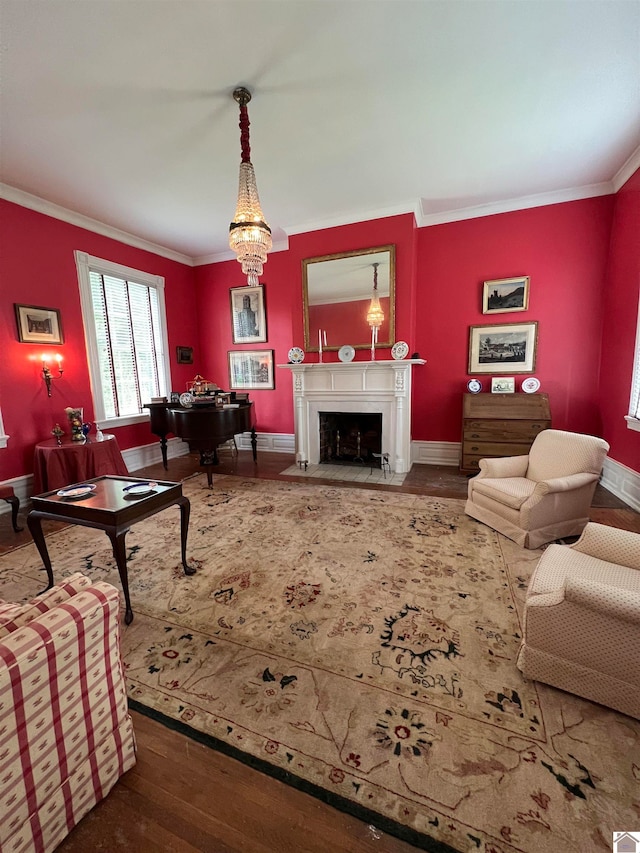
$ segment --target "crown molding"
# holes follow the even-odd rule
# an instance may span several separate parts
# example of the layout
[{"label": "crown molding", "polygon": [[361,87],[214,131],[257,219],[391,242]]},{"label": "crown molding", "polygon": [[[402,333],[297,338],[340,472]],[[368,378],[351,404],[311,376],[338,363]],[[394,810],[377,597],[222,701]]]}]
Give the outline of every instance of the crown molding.
[{"label": "crown molding", "polygon": [[433,213],[427,213],[422,210],[416,220],[419,228],[510,212],[611,194],[613,190],[611,181],[602,183],[539,194],[453,210]]},{"label": "crown molding", "polygon": [[614,176],[612,180],[612,184],[615,192],[619,190],[634,173],[634,172],[640,168],[640,145],[630,156]]},{"label": "crown molding", "polygon": [[412,213],[416,215],[418,209],[415,200],[393,206],[370,211],[335,217],[323,220],[319,220],[301,225],[285,227],[283,229],[288,235],[292,235],[365,222],[372,220]]},{"label": "crown molding", "polygon": [[[214,253],[202,256],[197,256],[192,259],[193,266],[198,266],[222,262],[232,260],[237,260],[237,256],[230,250],[225,250],[224,252]],[[289,246],[288,236],[285,234],[284,238],[274,242],[269,254],[288,250]]]},{"label": "crown molding", "polygon": [[123,243],[189,266],[194,266],[193,259],[184,254],[144,239],[74,211],[68,209],[6,184],[0,182],[0,197],[24,207]]}]

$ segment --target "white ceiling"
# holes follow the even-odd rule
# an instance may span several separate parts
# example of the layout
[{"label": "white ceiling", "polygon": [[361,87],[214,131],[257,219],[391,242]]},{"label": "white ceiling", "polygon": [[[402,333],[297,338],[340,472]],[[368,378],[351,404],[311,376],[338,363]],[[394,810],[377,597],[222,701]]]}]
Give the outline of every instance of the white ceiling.
[{"label": "white ceiling", "polygon": [[228,252],[227,229],[234,212],[240,151],[237,106],[230,93],[240,83],[254,92],[249,108],[252,153],[263,210],[280,246],[295,232],[413,210],[421,225],[468,215],[602,193],[640,148],[640,0],[442,0],[28,0],[0,0],[0,176],[6,197],[21,197],[17,189],[195,259]]}]

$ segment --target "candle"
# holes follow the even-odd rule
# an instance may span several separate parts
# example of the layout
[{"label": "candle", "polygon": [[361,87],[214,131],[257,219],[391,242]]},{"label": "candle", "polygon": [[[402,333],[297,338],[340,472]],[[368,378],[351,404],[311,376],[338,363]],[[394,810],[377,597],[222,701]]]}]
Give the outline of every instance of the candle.
[{"label": "candle", "polygon": [[323,333],[324,341],[324,345],[325,347],[327,346],[327,342],[326,329]]},{"label": "candle", "polygon": [[322,333],[320,329],[318,330],[319,346],[319,351],[322,352]]}]

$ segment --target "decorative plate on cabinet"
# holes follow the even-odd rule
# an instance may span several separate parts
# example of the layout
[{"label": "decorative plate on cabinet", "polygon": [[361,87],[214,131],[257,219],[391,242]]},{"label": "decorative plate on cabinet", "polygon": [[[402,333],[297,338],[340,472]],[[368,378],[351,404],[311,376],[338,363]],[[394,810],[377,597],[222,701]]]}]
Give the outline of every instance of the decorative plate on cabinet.
[{"label": "decorative plate on cabinet", "polygon": [[338,352],[338,357],[341,362],[346,363],[351,362],[354,358],[355,354],[355,350],[353,346],[349,345],[343,345]]},{"label": "decorative plate on cabinet", "polygon": [[288,357],[289,363],[295,363],[295,364],[303,362],[305,357],[305,354],[303,349],[299,347],[292,347],[288,353]]},{"label": "decorative plate on cabinet", "polygon": [[467,384],[467,388],[470,393],[479,393],[482,389],[482,383],[477,379],[470,379]]},{"label": "decorative plate on cabinet", "polygon": [[406,358],[409,352],[409,347],[407,343],[403,341],[398,341],[392,346],[391,350],[391,354],[394,359],[399,360]]},{"label": "decorative plate on cabinet", "polygon": [[527,377],[522,383],[521,388],[523,392],[528,393],[535,393],[540,387],[540,381],[535,377]]}]

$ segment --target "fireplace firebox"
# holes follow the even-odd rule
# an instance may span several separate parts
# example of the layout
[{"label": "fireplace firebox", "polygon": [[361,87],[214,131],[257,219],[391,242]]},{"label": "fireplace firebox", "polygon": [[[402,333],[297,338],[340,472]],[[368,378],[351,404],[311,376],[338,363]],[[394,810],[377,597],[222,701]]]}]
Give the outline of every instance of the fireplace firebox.
[{"label": "fireplace firebox", "polygon": [[319,412],[320,450],[320,463],[355,465],[360,464],[380,467],[382,454],[382,413],[337,412]]}]

